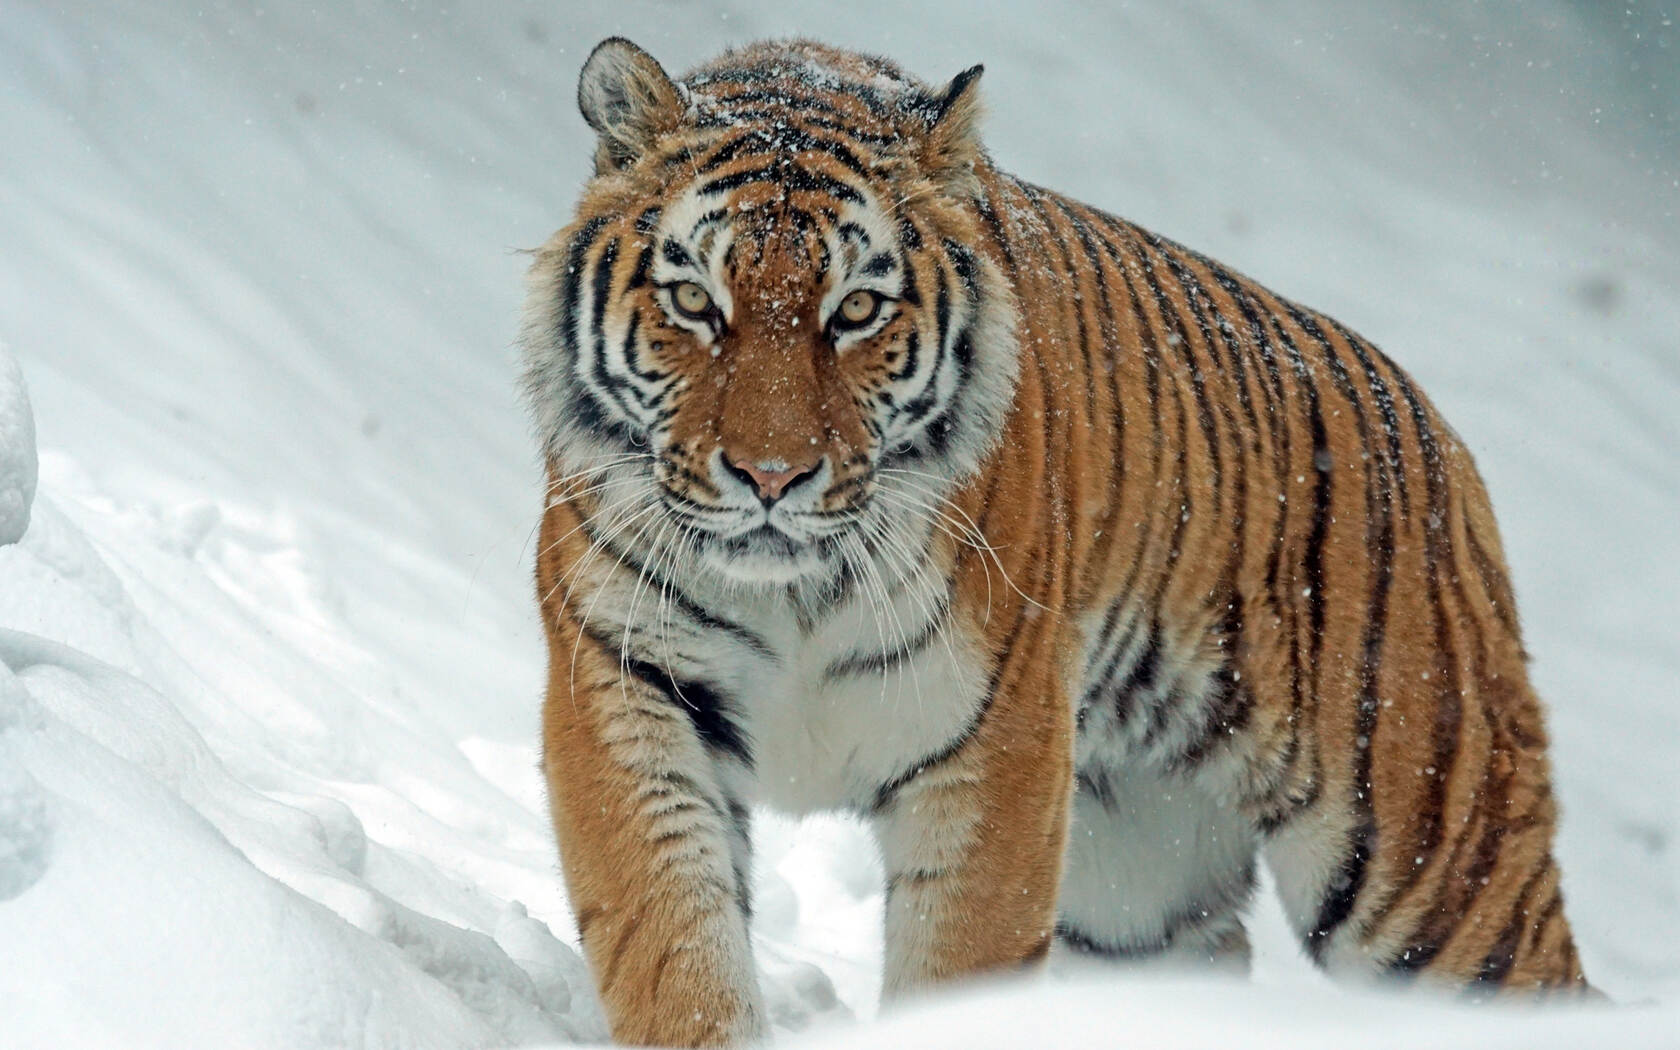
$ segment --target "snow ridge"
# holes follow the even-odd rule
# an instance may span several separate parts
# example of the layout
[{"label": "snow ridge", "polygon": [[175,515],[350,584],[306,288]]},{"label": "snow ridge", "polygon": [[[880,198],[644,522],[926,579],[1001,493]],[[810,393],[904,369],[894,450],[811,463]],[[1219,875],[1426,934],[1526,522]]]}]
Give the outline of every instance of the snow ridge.
[{"label": "snow ridge", "polygon": [[0,545],[16,543],[27,529],[37,481],[38,468],[33,416],[20,364],[4,344],[0,341]]}]

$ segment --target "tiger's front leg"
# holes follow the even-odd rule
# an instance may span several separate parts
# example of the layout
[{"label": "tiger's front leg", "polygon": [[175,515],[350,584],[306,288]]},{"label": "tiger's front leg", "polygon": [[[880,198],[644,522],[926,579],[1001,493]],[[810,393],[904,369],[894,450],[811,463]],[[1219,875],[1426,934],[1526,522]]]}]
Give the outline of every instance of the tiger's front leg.
[{"label": "tiger's front leg", "polygon": [[[1017,682],[995,693],[966,737],[881,791],[874,819],[887,874],[884,998],[892,998],[956,978],[1019,969],[1044,959],[1054,934],[1057,894],[1066,837],[1072,778],[1071,712],[1061,688],[1047,666],[1038,674],[998,674],[996,680]],[[1044,651],[1036,645],[1023,645],[1018,652]]]},{"label": "tiger's front leg", "polygon": [[764,1008],[753,970],[741,879],[731,853],[736,814],[690,721],[656,688],[621,669],[620,662],[587,637],[579,643],[562,628],[555,631],[543,725],[543,764],[564,872],[582,941],[616,1042],[635,1045],[684,1046],[734,1045],[756,1040],[765,1034]]}]

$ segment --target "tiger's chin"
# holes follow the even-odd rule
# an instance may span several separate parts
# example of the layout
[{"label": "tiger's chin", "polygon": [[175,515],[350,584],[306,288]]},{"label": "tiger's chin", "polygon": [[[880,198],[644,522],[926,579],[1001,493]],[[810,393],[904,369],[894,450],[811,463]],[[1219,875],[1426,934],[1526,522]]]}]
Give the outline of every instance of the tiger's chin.
[{"label": "tiger's chin", "polygon": [[836,563],[822,542],[805,542],[793,539],[770,526],[763,526],[745,535],[727,538],[708,538],[699,549],[702,563],[729,583],[737,586],[772,587],[815,581],[830,576],[836,571]]}]

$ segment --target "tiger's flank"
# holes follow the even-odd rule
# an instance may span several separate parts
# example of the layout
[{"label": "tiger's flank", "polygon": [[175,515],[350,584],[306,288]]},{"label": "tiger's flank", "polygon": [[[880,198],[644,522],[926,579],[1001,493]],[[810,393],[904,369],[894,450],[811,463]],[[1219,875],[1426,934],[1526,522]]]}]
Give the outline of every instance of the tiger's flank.
[{"label": "tiger's flank", "polygon": [[1306,953],[1332,974],[1490,992],[1577,993],[1586,987],[1563,907],[1542,711],[1529,683],[1512,587],[1487,494],[1465,446],[1402,369],[1354,331],[1164,237],[997,169],[980,143],[979,66],[931,87],[885,60],[804,41],[753,44],[674,79],[633,43],[608,39],[584,63],[577,100],[599,144],[575,217],[536,254],[522,328],[526,388],[548,473],[536,577],[549,657],[542,758],[570,901],[615,1039],[687,1047],[750,1042],[768,1031],[749,943],[752,807],[857,813],[876,829],[886,870],[885,995],[1036,964],[1054,949],[1093,961],[1247,968],[1243,915],[1264,858]]}]

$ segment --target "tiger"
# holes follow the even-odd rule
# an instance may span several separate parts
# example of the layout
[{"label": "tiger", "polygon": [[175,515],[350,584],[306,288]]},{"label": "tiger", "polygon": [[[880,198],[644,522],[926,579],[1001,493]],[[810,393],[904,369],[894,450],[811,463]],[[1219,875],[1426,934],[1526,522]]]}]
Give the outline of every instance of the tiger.
[{"label": "tiger", "polygon": [[547,479],[534,577],[548,652],[540,755],[569,903],[614,1039],[640,1045],[741,1045],[768,1035],[749,939],[752,812],[848,812],[872,828],[885,874],[883,996],[888,1001],[965,978],[1038,967],[1049,956],[1103,969],[1150,963],[1246,971],[1251,954],[1244,919],[1264,859],[1303,952],[1332,976],[1421,982],[1468,993],[1584,994],[1588,989],[1563,906],[1546,740],[1491,501],[1468,451],[1409,375],[1361,335],[1176,242],[998,169],[981,142],[980,65],[936,87],[887,60],[798,39],[735,48],[677,80],[631,41],[609,38],[582,65],[577,103],[597,143],[574,219],[533,254],[520,330],[526,390]]}]

